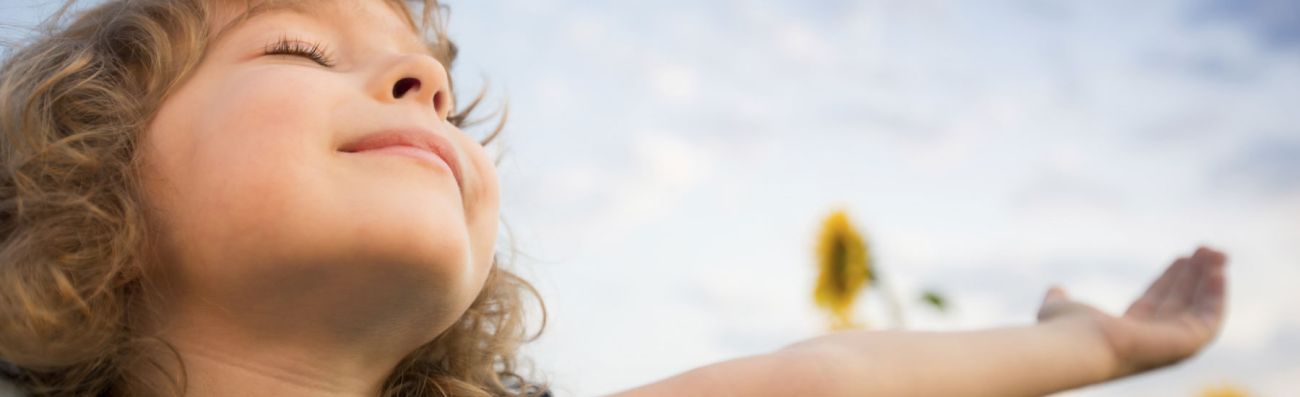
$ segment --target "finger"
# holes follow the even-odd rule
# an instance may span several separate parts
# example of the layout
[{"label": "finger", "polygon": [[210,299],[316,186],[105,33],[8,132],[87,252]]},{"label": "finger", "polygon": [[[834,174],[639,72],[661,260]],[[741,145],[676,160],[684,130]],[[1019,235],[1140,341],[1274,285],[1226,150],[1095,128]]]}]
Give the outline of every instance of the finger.
[{"label": "finger", "polygon": [[1155,318],[1168,318],[1184,312],[1191,303],[1200,278],[1205,269],[1206,259],[1203,255],[1194,255],[1189,260],[1184,271],[1179,274],[1171,284],[1165,296],[1160,302],[1155,312]]},{"label": "finger", "polygon": [[1201,286],[1210,267],[1216,266],[1226,260],[1225,256],[1217,251],[1211,250],[1204,246],[1196,248],[1196,253],[1192,255],[1192,275],[1187,280],[1191,282],[1186,289],[1180,290],[1178,297],[1177,307],[1181,310],[1192,306],[1200,292]]},{"label": "finger", "polygon": [[1196,297],[1192,305],[1193,313],[1202,319],[1213,329],[1218,329],[1222,321],[1224,308],[1226,300],[1226,256],[1220,253],[1214,253],[1218,255],[1211,255],[1209,264],[1201,281],[1198,286]]},{"label": "finger", "polygon": [[1201,289],[1205,282],[1206,275],[1211,267],[1221,265],[1226,259],[1222,254],[1206,247],[1202,246],[1197,249],[1192,258],[1193,268],[1196,277],[1192,278],[1192,283],[1188,289],[1179,297],[1181,306],[1188,308],[1193,307],[1194,302],[1201,293]]},{"label": "finger", "polygon": [[1141,297],[1134,302],[1126,312],[1124,316],[1148,317],[1154,314],[1159,304],[1167,293],[1175,278],[1184,271],[1187,265],[1188,258],[1184,257],[1180,257],[1172,264],[1152,283]]},{"label": "finger", "polygon": [[1044,300],[1044,304],[1056,301],[1067,300],[1069,299],[1068,295],[1061,286],[1052,286],[1047,292]]},{"label": "finger", "polygon": [[1212,260],[1205,248],[1201,248],[1196,251],[1191,260],[1192,261],[1191,274],[1188,278],[1188,283],[1185,289],[1179,290],[1178,301],[1178,307],[1190,307],[1196,297],[1203,279],[1208,269],[1212,264]]},{"label": "finger", "polygon": [[1226,263],[1226,255],[1219,251],[1205,246],[1200,246],[1194,254],[1194,256],[1200,256],[1209,259],[1213,262],[1221,262]]}]

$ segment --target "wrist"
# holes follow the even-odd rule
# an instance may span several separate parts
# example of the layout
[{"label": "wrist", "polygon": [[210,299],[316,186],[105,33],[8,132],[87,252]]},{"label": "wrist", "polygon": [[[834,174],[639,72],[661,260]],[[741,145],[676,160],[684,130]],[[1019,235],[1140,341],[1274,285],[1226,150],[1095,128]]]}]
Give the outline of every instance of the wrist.
[{"label": "wrist", "polygon": [[1102,318],[1093,318],[1102,314],[1086,316],[1065,316],[1039,323],[1044,330],[1062,339],[1069,348],[1068,353],[1080,371],[1086,374],[1087,384],[1099,383],[1124,376],[1114,340],[1106,334],[1102,321],[1108,321]]}]

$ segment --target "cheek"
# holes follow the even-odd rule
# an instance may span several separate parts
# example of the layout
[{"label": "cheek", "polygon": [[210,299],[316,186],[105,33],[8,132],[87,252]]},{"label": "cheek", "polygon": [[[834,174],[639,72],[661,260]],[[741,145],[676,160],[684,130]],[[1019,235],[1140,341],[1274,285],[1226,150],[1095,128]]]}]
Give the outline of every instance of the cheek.
[{"label": "cheek", "polygon": [[498,177],[493,160],[478,141],[458,131],[456,134],[462,146],[475,175],[475,182],[467,199],[471,202],[467,207],[467,221],[474,234],[474,250],[477,254],[476,261],[484,279],[491,265],[498,231],[499,215],[500,190]]},{"label": "cheek", "polygon": [[191,128],[195,144],[216,159],[226,159],[230,162],[242,162],[253,156],[295,156],[284,160],[292,161],[306,153],[325,148],[333,134],[329,121],[330,112],[345,89],[338,80],[325,77],[312,77],[323,72],[288,73],[286,69],[273,72],[253,72],[232,76],[229,82],[209,96]]},{"label": "cheek", "polygon": [[[178,229],[174,231],[184,240],[220,242],[234,244],[241,240],[287,233],[292,223],[309,223],[309,216],[293,217],[312,210],[313,197],[325,195],[321,169],[327,162],[334,136],[328,118],[334,98],[339,98],[342,89],[337,82],[314,76],[312,72],[287,73],[264,70],[259,73],[232,74],[223,81],[209,81],[198,77],[164,104],[151,131],[151,158],[167,189],[158,194],[169,201],[167,213]],[[202,246],[189,248],[219,251],[221,243],[208,243]],[[185,256],[215,257],[216,252],[198,253],[190,252]]]},{"label": "cheek", "polygon": [[[214,209],[237,204],[245,208],[230,208],[226,216],[237,214],[256,217],[272,215],[265,212],[281,210],[286,203],[280,201],[308,193],[323,162],[333,135],[328,116],[332,91],[328,84],[282,73],[264,73],[217,92],[212,101],[197,118],[193,129],[193,156],[183,168],[189,171],[189,179],[195,180],[196,193],[218,200]],[[302,95],[309,87],[313,95]]]}]

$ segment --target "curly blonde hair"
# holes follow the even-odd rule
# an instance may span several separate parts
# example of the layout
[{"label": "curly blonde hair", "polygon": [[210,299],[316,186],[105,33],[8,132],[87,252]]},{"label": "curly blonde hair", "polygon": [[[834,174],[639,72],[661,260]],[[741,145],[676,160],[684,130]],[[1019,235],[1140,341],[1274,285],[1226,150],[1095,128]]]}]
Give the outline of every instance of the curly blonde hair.
[{"label": "curly blonde hair", "polygon": [[[155,357],[160,346],[179,364],[180,357],[162,340],[138,334],[140,313],[133,310],[150,292],[146,253],[157,240],[158,227],[144,204],[141,188],[139,138],[163,101],[198,66],[210,41],[215,6],[211,0],[109,0],[72,16],[75,0],[69,0],[46,21],[32,41],[8,53],[0,70],[0,231],[0,371],[28,393],[44,396],[165,394],[184,393],[184,370],[160,386],[132,368],[170,368]],[[472,396],[535,395],[547,389],[547,383],[532,383],[521,374],[518,347],[539,337],[546,324],[546,308],[534,286],[503,267],[496,254],[484,288],[461,318],[450,328],[403,359],[383,385],[383,396]],[[407,21],[423,35],[436,58],[450,70],[458,49],[444,32],[443,7],[435,0],[412,1],[423,12],[417,24],[413,7],[402,0],[386,0],[404,12]],[[525,330],[525,292],[534,296],[542,311],[541,325],[531,338]],[[482,93],[449,117],[452,123],[463,128],[485,120],[468,120],[483,97]],[[505,112],[482,144],[491,143],[504,127]],[[255,8],[251,0],[245,0],[247,18]]]}]

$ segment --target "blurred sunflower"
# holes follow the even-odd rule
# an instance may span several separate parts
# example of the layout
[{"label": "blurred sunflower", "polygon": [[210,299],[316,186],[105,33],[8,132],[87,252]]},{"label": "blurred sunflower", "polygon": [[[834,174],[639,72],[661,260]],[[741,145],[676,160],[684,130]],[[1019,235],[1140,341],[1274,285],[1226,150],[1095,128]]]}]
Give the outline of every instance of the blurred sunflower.
[{"label": "blurred sunflower", "polygon": [[857,295],[872,281],[873,277],[867,244],[850,222],[844,210],[837,210],[824,220],[823,227],[817,243],[817,263],[819,271],[814,292],[814,299],[817,305],[829,311],[832,319],[831,329],[861,328],[866,325],[854,321],[852,309]]},{"label": "blurred sunflower", "polygon": [[1250,395],[1240,388],[1226,384],[1213,387],[1208,387],[1202,390],[1198,396],[1199,397],[1247,397]]}]

